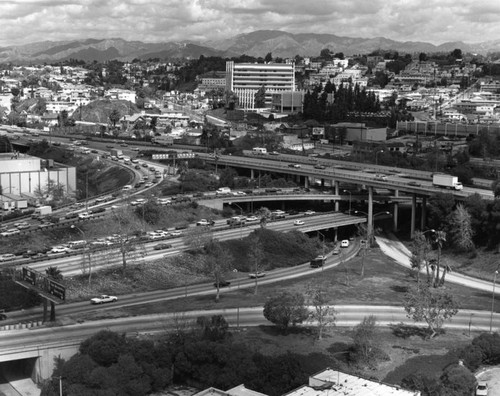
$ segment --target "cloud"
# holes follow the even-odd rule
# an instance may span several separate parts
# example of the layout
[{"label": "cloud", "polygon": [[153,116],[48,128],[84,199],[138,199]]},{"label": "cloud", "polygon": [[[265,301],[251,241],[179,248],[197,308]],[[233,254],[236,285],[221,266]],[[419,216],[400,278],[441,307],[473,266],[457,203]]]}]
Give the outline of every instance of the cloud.
[{"label": "cloud", "polygon": [[0,46],[45,41],[71,40],[81,38],[110,38],[121,37],[125,39],[155,42],[190,40],[211,40],[228,38],[241,33],[262,29],[286,30],[292,33],[329,33],[341,36],[362,37],[384,37],[401,41],[427,41],[438,44],[448,41],[476,42],[500,38],[500,26],[497,22],[500,17],[500,2],[495,0],[335,0],[150,0],[13,0],[0,2],[0,23],[2,27]]}]

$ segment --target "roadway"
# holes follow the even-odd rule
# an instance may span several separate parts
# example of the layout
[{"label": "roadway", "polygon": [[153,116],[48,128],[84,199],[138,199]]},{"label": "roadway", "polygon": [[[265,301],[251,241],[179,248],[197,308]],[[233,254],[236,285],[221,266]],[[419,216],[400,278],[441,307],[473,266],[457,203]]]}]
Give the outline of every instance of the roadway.
[{"label": "roadway", "polygon": [[[366,217],[351,216],[337,212],[323,214],[318,214],[311,216],[290,216],[289,218],[267,223],[266,228],[284,233],[293,229],[303,232],[307,232],[362,223],[366,222]],[[187,230],[183,230],[184,236],[165,240],[143,241],[136,244],[138,252],[134,252],[126,259],[130,264],[137,263],[144,263],[170,256],[176,255],[188,249],[186,241],[189,237],[190,230],[200,228],[192,226]],[[6,263],[5,266],[17,265],[19,269],[24,265],[41,272],[51,266],[56,266],[65,277],[73,276],[82,274],[82,265],[87,267],[84,250],[79,255],[58,257],[42,261],[18,260]],[[229,228],[224,219],[216,221],[215,227],[205,228],[215,238],[221,241],[246,237],[260,226],[258,222],[250,223],[244,226]],[[109,249],[97,250],[91,252],[92,272],[105,268],[122,265],[122,258],[118,248],[109,247]],[[167,250],[154,250],[154,246],[159,243],[167,243],[173,246]],[[294,225],[294,221],[298,219],[304,220],[304,225]]]}]

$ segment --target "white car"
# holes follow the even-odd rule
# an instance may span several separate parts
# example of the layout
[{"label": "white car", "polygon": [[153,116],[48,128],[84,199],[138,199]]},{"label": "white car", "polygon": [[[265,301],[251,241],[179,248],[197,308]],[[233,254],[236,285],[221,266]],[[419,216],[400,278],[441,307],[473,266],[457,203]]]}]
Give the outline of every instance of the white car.
[{"label": "white car", "polygon": [[87,219],[92,218],[92,214],[91,214],[88,212],[83,212],[78,215],[79,220],[80,219]]},{"label": "white car", "polygon": [[267,274],[264,272],[259,271],[255,273],[249,273],[249,277],[253,279],[258,278],[264,277]]},{"label": "white car", "polygon": [[241,191],[236,191],[232,192],[232,195],[235,196],[246,196],[247,194],[245,192]]},{"label": "white car", "polygon": [[100,304],[114,302],[118,301],[116,296],[105,295],[101,295],[101,296],[94,298],[93,298],[90,300],[91,304]]},{"label": "white car", "polygon": [[255,216],[251,215],[253,216],[250,216],[246,217],[246,222],[255,222],[259,221],[259,218]]},{"label": "white car", "polygon": [[175,231],[170,231],[170,235],[174,237],[177,237],[182,235],[182,232],[181,231],[173,230]]},{"label": "white car", "polygon": [[155,240],[164,238],[164,236],[163,235],[156,232],[148,232],[147,234],[147,238],[151,240]]},{"label": "white car", "polygon": [[150,182],[146,183],[145,183],[144,187],[150,187],[154,185],[154,183]]},{"label": "white car", "polygon": [[68,247],[64,246],[55,246],[47,253],[65,253],[70,251],[70,249]]},{"label": "white car", "polygon": [[350,247],[349,246],[349,240],[345,239],[341,241],[341,247],[344,248]]},{"label": "white car", "polygon": [[306,215],[314,215],[316,212],[312,210],[307,210],[307,211],[303,213]]},{"label": "white car", "polygon": [[15,259],[16,256],[14,254],[8,253],[6,254],[4,254],[0,255],[0,262],[10,261],[11,260]]},{"label": "white car", "polygon": [[213,226],[215,222],[212,220],[202,219],[195,224],[198,226]]},{"label": "white car", "polygon": [[475,395],[478,396],[487,396],[488,394],[488,386],[487,382],[483,381],[478,381],[477,388],[476,386],[476,391]]},{"label": "white car", "polygon": [[306,224],[303,222],[305,221],[299,220],[295,220],[293,224],[295,225],[293,226],[298,226]]}]

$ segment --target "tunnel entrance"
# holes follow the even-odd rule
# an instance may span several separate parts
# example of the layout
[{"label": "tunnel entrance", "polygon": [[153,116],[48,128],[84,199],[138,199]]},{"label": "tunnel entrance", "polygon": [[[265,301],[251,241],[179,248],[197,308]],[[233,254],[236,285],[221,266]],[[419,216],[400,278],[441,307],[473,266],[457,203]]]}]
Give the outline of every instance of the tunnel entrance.
[{"label": "tunnel entrance", "polygon": [[40,390],[33,380],[35,377],[35,370],[38,358],[37,356],[32,358],[22,359],[5,362],[0,362],[0,395],[25,395],[29,394],[31,396],[40,395]]}]

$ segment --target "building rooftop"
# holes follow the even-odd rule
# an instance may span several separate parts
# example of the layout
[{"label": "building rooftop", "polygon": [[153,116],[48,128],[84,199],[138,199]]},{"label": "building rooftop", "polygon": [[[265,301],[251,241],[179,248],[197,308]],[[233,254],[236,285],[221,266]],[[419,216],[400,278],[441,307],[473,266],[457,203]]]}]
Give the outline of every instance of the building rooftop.
[{"label": "building rooftop", "polygon": [[234,396],[266,396],[268,395],[246,388],[244,384],[241,384],[237,386],[226,391],[229,395]]}]

